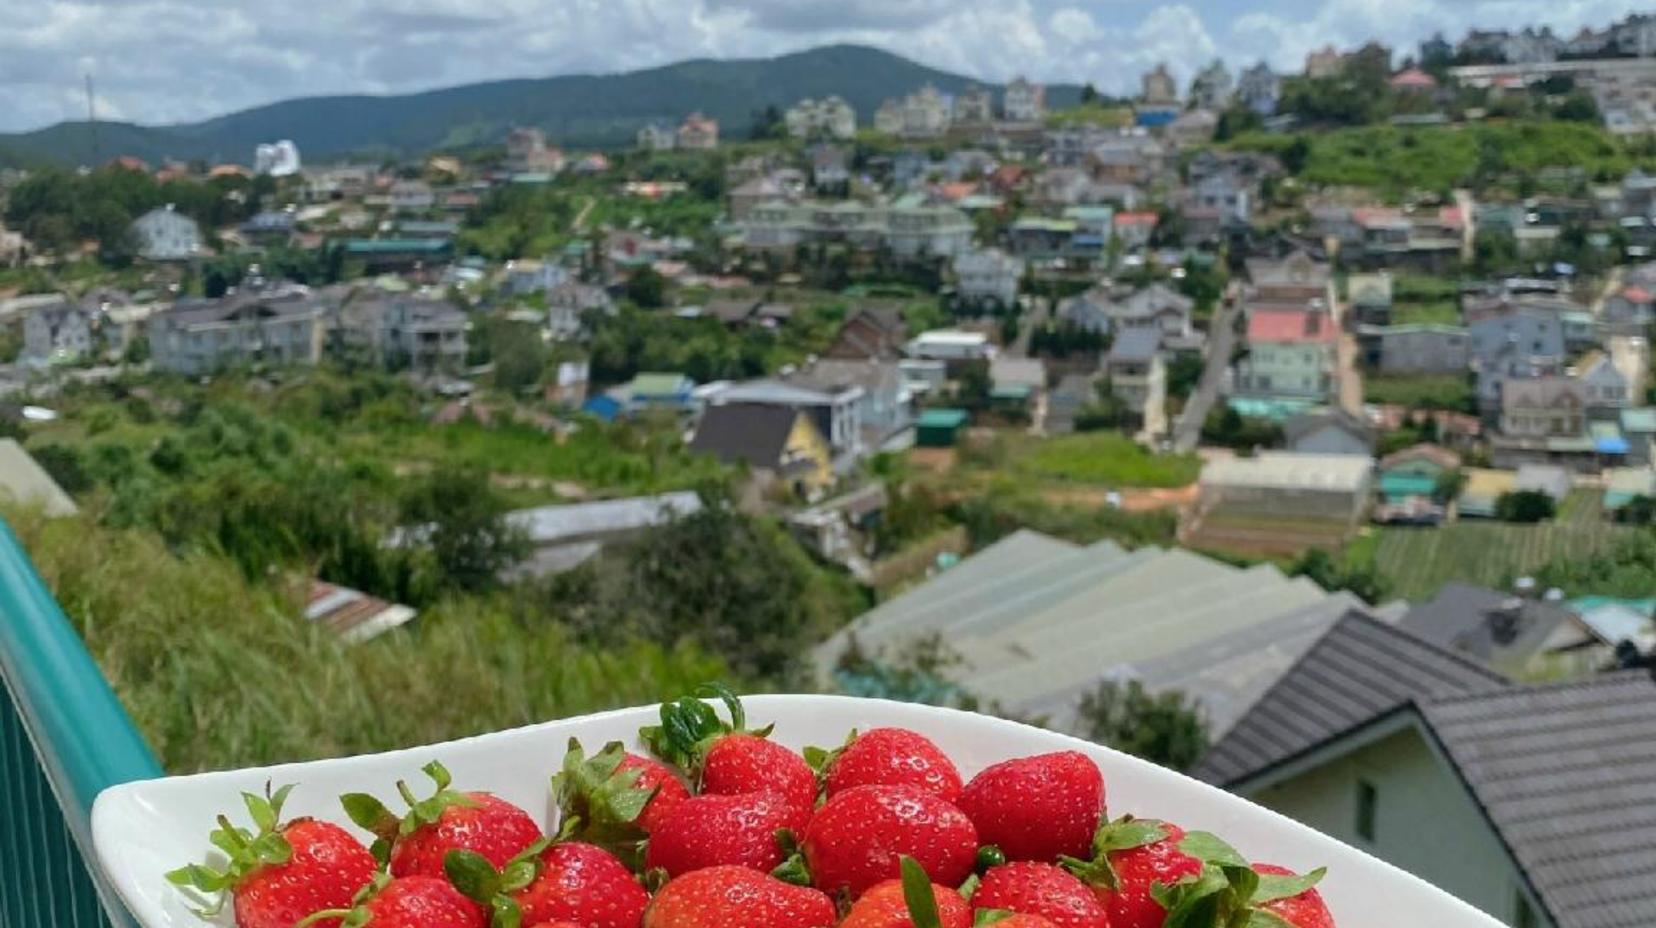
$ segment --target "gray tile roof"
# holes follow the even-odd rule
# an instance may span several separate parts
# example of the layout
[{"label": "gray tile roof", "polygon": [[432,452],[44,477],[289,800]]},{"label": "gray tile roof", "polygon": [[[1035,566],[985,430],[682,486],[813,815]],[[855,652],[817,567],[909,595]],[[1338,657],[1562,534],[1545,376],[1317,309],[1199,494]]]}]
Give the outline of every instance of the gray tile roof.
[{"label": "gray tile roof", "polygon": [[789,436],[800,413],[791,407],[753,403],[733,403],[709,407],[703,415],[689,446],[692,451],[710,453],[727,463],[744,462],[755,468],[774,469],[779,466]]},{"label": "gray tile roof", "polygon": [[1152,328],[1136,328],[1123,330],[1114,340],[1109,351],[1108,356],[1111,361],[1146,362],[1159,353],[1161,342],[1161,332]]},{"label": "gray tile roof", "polygon": [[1212,748],[1192,772],[1197,778],[1223,785],[1249,779],[1414,700],[1487,691],[1507,686],[1506,678],[1478,664],[1434,646],[1406,632],[1355,612],[1342,617]]},{"label": "gray tile roof", "polygon": [[1629,671],[1564,685],[1517,687],[1472,696],[1431,701],[1421,708],[1424,718],[1559,928],[1645,928],[1656,923],[1656,683],[1647,671]]},{"label": "gray tile roof", "polygon": [[1494,590],[1460,582],[1449,582],[1431,600],[1415,607],[1399,622],[1399,627],[1440,647],[1467,655],[1489,666],[1516,672],[1530,659],[1546,650],[1552,637],[1574,621],[1570,611],[1558,604],[1522,599]]}]

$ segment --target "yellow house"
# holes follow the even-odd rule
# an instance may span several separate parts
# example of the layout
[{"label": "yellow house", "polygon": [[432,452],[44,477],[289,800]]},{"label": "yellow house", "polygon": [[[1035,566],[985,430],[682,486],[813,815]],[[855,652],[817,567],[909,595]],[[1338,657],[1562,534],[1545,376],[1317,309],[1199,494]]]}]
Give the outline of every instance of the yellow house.
[{"label": "yellow house", "polygon": [[821,430],[809,414],[789,407],[765,404],[731,403],[709,407],[702,416],[690,445],[691,450],[709,453],[728,463],[745,462],[754,473],[790,485],[803,496],[826,488],[833,480],[831,449]]}]

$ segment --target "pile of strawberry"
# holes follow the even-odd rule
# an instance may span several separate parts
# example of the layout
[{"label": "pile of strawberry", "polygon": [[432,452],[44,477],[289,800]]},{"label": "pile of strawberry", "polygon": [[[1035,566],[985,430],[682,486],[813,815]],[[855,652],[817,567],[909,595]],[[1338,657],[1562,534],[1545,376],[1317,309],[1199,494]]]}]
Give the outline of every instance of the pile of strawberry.
[{"label": "pile of strawberry", "polygon": [[229,859],[224,869],[191,864],[167,876],[193,893],[211,918],[230,898],[239,928],[965,928],[993,923],[1004,928],[1333,928],[1334,921],[1313,886],[1321,876],[1250,863],[1215,836],[1148,819],[1106,818],[1104,776],[1085,754],[1060,752],[999,762],[964,783],[953,762],[926,737],[895,727],[853,733],[840,748],[796,753],[768,739],[769,729],[747,731],[741,704],[727,690],[712,688],[728,708],[728,723],[705,701],[689,697],[661,706],[661,724],[640,732],[654,758],[626,752],[618,742],[589,757],[573,740],[551,786],[560,811],[557,829],[548,835],[528,812],[485,792],[458,792],[436,762],[424,767],[436,790],[423,799],[398,782],[407,810],[400,816],[366,793],[340,797],[349,818],[376,837],[370,848],[338,825],[314,819],[279,820],[290,787],[244,798],[255,829],[239,828],[222,815],[211,840]]}]

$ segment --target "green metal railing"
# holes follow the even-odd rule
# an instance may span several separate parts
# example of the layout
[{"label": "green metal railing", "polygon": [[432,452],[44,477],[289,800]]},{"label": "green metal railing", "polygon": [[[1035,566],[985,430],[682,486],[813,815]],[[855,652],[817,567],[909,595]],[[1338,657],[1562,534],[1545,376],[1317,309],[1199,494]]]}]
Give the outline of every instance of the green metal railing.
[{"label": "green metal railing", "polygon": [[162,776],[160,767],[78,635],[31,564],[11,529],[0,519],[0,682],[4,683],[0,708],[0,928],[125,928],[133,922],[106,887],[95,864],[90,831],[91,803],[102,789],[119,783]]}]

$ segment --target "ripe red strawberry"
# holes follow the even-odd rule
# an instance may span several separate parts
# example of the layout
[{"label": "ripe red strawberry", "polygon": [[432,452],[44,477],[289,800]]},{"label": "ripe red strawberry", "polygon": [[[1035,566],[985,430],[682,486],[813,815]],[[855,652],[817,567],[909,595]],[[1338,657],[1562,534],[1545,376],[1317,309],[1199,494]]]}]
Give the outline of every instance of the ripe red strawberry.
[{"label": "ripe red strawberry", "polygon": [[436,793],[426,800],[415,800],[406,783],[398,782],[397,789],[411,808],[401,819],[390,812],[381,802],[368,794],[354,793],[340,797],[347,815],[356,823],[377,836],[376,853],[388,855],[392,876],[444,876],[444,855],[451,850],[468,850],[482,855],[492,866],[501,867],[543,836],[540,828],[525,811],[488,793],[450,790],[451,777],[442,765],[434,761],[421,768],[436,783]]},{"label": "ripe red strawberry", "polygon": [[807,809],[814,806],[817,792],[815,775],[802,756],[776,743],[751,734],[735,732],[715,738],[706,748],[702,762],[700,780],[702,793],[728,795],[758,792],[778,793],[794,804]]},{"label": "ripe red strawberry", "polygon": [[931,883],[924,871],[912,858],[902,860],[903,878],[877,884],[862,895],[851,907],[839,928],[971,928],[973,922],[972,907],[955,889]]},{"label": "ripe red strawberry", "polygon": [[673,878],[702,868],[736,864],[767,873],[783,863],[786,853],[776,834],[782,828],[797,833],[805,828],[811,812],[775,793],[750,793],[736,796],[704,795],[691,797],[678,804],[652,835],[645,851],[644,864],[647,869],[663,868]]},{"label": "ripe red strawberry", "polygon": [[842,748],[827,756],[825,767],[826,792],[830,796],[856,786],[869,785],[910,785],[926,790],[951,803],[958,802],[963,783],[954,764],[932,741],[913,731],[896,728],[876,728],[860,734],[853,733],[852,739]]},{"label": "ripe red strawberry", "polygon": [[737,866],[719,866],[696,871],[670,881],[654,898],[645,914],[643,928],[829,928],[835,924],[837,915],[833,902],[825,893],[806,887],[795,886],[754,870]]},{"label": "ripe red strawberry", "polygon": [[848,789],[829,798],[812,818],[801,843],[814,886],[833,893],[848,889],[854,899],[879,882],[900,877],[900,856],[913,857],[935,883],[958,886],[973,871],[979,838],[970,820],[957,807],[921,789],[910,786],[863,786]]},{"label": "ripe red strawberry", "polygon": [[488,928],[489,918],[484,908],[464,895],[446,879],[427,876],[390,878],[378,885],[351,911],[338,913],[353,924],[384,928]]},{"label": "ripe red strawberry", "polygon": [[559,839],[593,843],[619,856],[629,866],[638,866],[640,845],[690,793],[666,764],[625,752],[620,742],[608,743],[600,752],[588,759],[577,739],[570,739],[560,772],[552,778],[553,794],[560,811]]},{"label": "ripe red strawberry", "polygon": [[[360,890],[372,882],[378,865],[369,850],[342,828],[328,822],[305,818],[279,823],[281,808],[292,787],[286,785],[272,794],[262,796],[244,792],[243,800],[258,829],[256,833],[234,826],[221,814],[212,842],[231,857],[223,872],[199,865],[189,865],[166,874],[169,881],[217,897],[201,914],[210,918],[222,909],[227,891],[233,898],[236,924],[241,928],[287,928],[317,912],[347,908]],[[327,928],[338,925],[337,919],[314,922]]]},{"label": "ripe red strawberry", "polygon": [[1050,862],[1062,856],[1087,858],[1106,803],[1103,777],[1094,761],[1077,752],[1065,751],[1010,760],[985,768],[964,787],[958,805],[975,824],[981,842],[998,847],[1008,860],[1032,860]]},{"label": "ripe red strawberry", "polygon": [[1275,915],[1296,928],[1335,928],[1335,921],[1316,889],[1307,888],[1297,893],[1272,899],[1261,899],[1274,891],[1269,877],[1294,878],[1315,881],[1316,874],[1300,878],[1290,869],[1270,864],[1255,864],[1253,869],[1264,878],[1254,896],[1255,907]]},{"label": "ripe red strawberry", "polygon": [[1041,916],[1060,928],[1110,928],[1110,923],[1103,905],[1088,886],[1079,879],[1056,865],[1029,861],[1019,861],[991,868],[984,873],[972,899],[973,905],[981,909],[1000,910]]},{"label": "ripe red strawberry", "polygon": [[537,875],[528,886],[512,894],[522,913],[522,923],[559,922],[575,923],[588,928],[639,928],[650,897],[632,873],[618,858],[597,846],[578,842],[551,844],[540,856]]},{"label": "ripe red strawberry", "polygon": [[815,774],[799,754],[765,739],[771,727],[753,731],[746,730],[745,710],[733,692],[721,684],[711,684],[698,689],[698,695],[718,698],[726,707],[731,719],[728,723],[720,719],[715,709],[701,698],[685,697],[661,705],[661,725],[641,728],[640,737],[653,753],[687,773],[700,792],[727,795],[755,792],[775,792],[806,808],[813,806],[816,798]]},{"label": "ripe red strawberry", "polygon": [[[987,920],[979,921],[979,925],[993,925],[997,928],[1058,928],[1054,923],[1045,918],[1039,916],[1020,913],[1013,913],[1002,917],[997,917],[991,921]],[[979,909],[979,915],[997,910]]]},{"label": "ripe red strawberry", "polygon": [[1177,826],[1154,820],[1136,820],[1129,817],[1102,825],[1094,837],[1092,861],[1064,860],[1065,866],[1092,887],[1109,914],[1111,928],[1161,928],[1166,917],[1166,911],[1151,892],[1155,885],[1171,886],[1186,877],[1201,874],[1203,861],[1179,847],[1186,833]]}]

